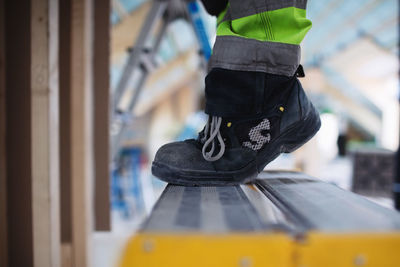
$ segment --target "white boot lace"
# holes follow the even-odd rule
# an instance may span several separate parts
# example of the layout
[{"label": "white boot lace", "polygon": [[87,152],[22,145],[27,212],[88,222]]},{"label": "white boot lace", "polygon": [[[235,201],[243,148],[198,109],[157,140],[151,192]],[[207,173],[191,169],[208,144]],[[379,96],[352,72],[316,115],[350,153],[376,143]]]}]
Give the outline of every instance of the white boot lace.
[{"label": "white boot lace", "polygon": [[[220,133],[220,128],[222,121],[222,117],[212,116],[211,119],[211,124],[209,119],[205,127],[204,134],[204,135],[201,141],[204,142],[202,150],[202,154],[205,160],[210,161],[215,161],[221,158],[225,151],[225,144],[223,139]],[[217,155],[213,156],[215,149],[216,144],[215,146],[216,140],[215,141],[216,138],[220,147],[220,150]],[[208,152],[207,150],[211,144],[211,148]]]}]

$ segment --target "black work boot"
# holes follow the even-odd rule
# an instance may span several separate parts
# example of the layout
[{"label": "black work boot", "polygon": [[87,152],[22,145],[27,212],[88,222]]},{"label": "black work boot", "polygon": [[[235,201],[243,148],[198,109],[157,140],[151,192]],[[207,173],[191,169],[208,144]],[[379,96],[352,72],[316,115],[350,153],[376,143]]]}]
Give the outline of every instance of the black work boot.
[{"label": "black work boot", "polygon": [[232,185],[249,182],[255,179],[268,163],[275,159],[281,153],[290,153],[304,144],[316,134],[320,127],[320,121],[318,112],[309,100],[296,76],[290,77],[268,74],[260,72],[248,72],[214,69],[206,76],[206,112],[210,116],[205,128],[199,133],[199,138],[166,144],[159,149],[152,164],[152,174],[162,180],[170,183],[184,185]]}]

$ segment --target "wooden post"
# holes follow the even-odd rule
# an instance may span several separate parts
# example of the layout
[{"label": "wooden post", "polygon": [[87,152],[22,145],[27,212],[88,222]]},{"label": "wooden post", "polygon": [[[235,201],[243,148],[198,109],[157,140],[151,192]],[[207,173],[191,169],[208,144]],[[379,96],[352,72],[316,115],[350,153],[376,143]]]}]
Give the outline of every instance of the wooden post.
[{"label": "wooden post", "polygon": [[[71,81],[70,73],[71,69],[70,65],[71,61],[70,57],[71,53],[70,49],[71,45],[71,4],[70,0],[60,0],[59,25],[60,29],[59,40],[59,63],[60,73],[59,77],[60,97],[59,106],[60,104],[60,188],[61,230],[62,254],[62,262],[64,262],[69,250],[67,247],[71,245],[72,240],[71,211],[71,165],[70,146],[71,142],[70,135],[70,126],[71,122],[70,117],[70,110],[71,106],[70,95],[70,87]],[[64,248],[67,248],[67,252],[63,252]]]},{"label": "wooden post", "polygon": [[12,1],[6,1],[4,10],[5,18],[5,37],[6,73],[5,77],[6,99],[6,134],[7,206],[8,262],[9,266],[38,266],[42,267],[60,266],[59,215],[58,185],[59,181],[58,128],[58,59],[57,55],[58,41],[58,0],[23,0],[18,2]]},{"label": "wooden post", "polygon": [[5,79],[5,60],[4,41],[5,43],[4,34],[4,10],[5,6],[4,4],[4,0],[0,0],[0,266],[8,266],[7,236],[7,194],[6,185],[7,187],[6,178],[7,174],[6,165],[6,120]]},{"label": "wooden post", "polygon": [[43,267],[60,267],[59,194],[59,148],[58,83],[58,0],[32,0],[31,13],[31,115],[32,179],[33,248],[34,256],[34,266]]},{"label": "wooden post", "polygon": [[93,204],[91,191],[93,175],[93,152],[92,131],[92,97],[91,93],[92,61],[91,49],[92,41],[92,0],[71,0],[71,67],[70,71],[71,79],[71,84],[70,99],[71,103],[70,112],[70,130],[71,150],[70,154],[71,168],[71,184],[72,246],[71,250],[72,258],[72,266],[77,267],[91,266],[89,257],[90,251],[90,239],[92,230]]},{"label": "wooden post", "polygon": [[[109,208],[109,158],[108,154],[109,96],[109,0],[97,2],[95,6],[93,0],[60,0],[61,11],[60,16],[60,107],[61,183],[61,217],[62,267],[81,266],[90,266],[91,236],[93,229],[92,222],[95,217],[95,228],[101,230],[106,230],[110,229]],[[93,181],[94,174],[97,180],[94,188],[96,203],[94,206],[92,197]]]},{"label": "wooden post", "polygon": [[31,165],[31,124],[30,77],[31,73],[30,54],[31,53],[30,46],[31,39],[30,24],[30,12],[31,0],[23,0],[21,1],[5,1],[5,26],[6,82],[6,139],[7,171],[7,192],[8,260],[9,266],[24,266],[29,267],[33,266],[32,214]]},{"label": "wooden post", "polygon": [[95,191],[95,229],[101,231],[110,230],[110,177],[109,134],[109,105],[110,101],[109,97],[110,93],[109,87],[110,83],[109,71],[110,51],[110,0],[96,2],[94,6],[94,41],[93,50],[94,54],[93,63],[93,69],[94,123],[94,149]]}]

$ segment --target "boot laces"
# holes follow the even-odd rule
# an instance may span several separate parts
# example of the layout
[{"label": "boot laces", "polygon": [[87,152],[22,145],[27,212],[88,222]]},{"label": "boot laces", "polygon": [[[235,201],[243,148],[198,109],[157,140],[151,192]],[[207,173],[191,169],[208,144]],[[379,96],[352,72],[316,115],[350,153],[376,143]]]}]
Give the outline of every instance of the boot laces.
[{"label": "boot laces", "polygon": [[[211,122],[208,120],[204,130],[204,135],[201,140],[203,144],[202,151],[203,158],[208,161],[215,161],[221,158],[225,151],[225,144],[220,132],[220,127],[222,122],[222,118],[215,116],[211,116]],[[220,148],[218,153],[213,157],[216,145],[217,141]],[[212,147],[209,149],[210,145]]]}]

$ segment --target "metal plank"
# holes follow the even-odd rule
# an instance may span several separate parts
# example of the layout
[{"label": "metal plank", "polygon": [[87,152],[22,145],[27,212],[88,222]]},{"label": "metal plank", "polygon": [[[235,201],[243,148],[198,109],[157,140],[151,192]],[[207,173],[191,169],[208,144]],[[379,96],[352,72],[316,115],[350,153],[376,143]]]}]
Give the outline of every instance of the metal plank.
[{"label": "metal plank", "polygon": [[[259,212],[250,201],[240,186],[214,187],[187,187],[172,185],[168,185],[153,210],[151,215],[142,228],[143,231],[162,231],[173,232],[188,231],[220,233],[236,231],[243,232],[263,231],[267,230],[286,229],[277,219],[267,221],[260,216]],[[269,205],[273,205],[270,201]],[[271,207],[269,209],[277,209]]]},{"label": "metal plank", "polygon": [[354,232],[365,231],[388,231],[400,229],[400,213],[380,206],[368,200],[361,196],[342,189],[336,186],[305,175],[287,172],[263,172],[259,177],[257,184],[265,193],[270,195],[280,202],[282,206],[299,218],[307,225],[309,229],[316,229],[326,231],[350,231]]}]

